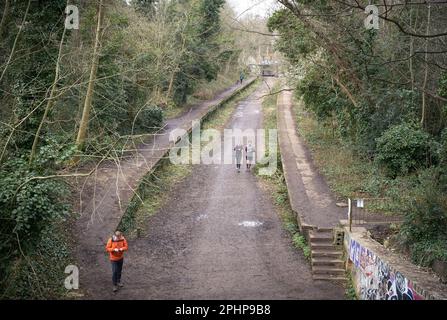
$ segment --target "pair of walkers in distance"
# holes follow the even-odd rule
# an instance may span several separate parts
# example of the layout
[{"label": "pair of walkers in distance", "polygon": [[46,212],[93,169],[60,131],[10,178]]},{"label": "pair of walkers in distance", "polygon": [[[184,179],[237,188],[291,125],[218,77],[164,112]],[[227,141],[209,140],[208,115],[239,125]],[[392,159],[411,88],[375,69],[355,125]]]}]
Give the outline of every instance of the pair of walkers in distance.
[{"label": "pair of walkers in distance", "polygon": [[243,152],[245,152],[246,158],[246,167],[247,171],[249,171],[254,161],[255,152],[255,148],[250,141],[244,148],[242,144],[237,144],[234,148],[236,163],[236,168],[238,172],[240,172],[242,161]]}]

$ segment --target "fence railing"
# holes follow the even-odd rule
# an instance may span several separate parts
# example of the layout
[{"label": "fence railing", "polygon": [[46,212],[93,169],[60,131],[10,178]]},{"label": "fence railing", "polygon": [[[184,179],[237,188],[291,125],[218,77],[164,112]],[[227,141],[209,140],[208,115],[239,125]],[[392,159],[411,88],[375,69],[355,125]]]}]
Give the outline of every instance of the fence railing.
[{"label": "fence railing", "polygon": [[402,219],[400,215],[390,214],[390,198],[366,198],[352,199],[348,198],[348,216],[349,228],[351,232],[352,225],[362,225],[370,223],[387,223],[400,222]]}]

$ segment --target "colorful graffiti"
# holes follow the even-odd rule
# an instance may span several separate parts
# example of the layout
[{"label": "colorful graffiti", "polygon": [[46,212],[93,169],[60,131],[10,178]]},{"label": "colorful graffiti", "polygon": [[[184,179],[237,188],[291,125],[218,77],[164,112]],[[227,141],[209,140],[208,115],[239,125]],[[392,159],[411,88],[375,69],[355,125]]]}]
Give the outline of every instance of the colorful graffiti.
[{"label": "colorful graffiti", "polygon": [[360,298],[364,300],[422,300],[425,298],[418,294],[414,288],[413,284],[399,272],[391,270],[389,266],[367,248],[361,246],[357,241],[350,239],[349,252],[349,257],[356,269],[354,275],[356,277],[357,291],[360,295]]}]

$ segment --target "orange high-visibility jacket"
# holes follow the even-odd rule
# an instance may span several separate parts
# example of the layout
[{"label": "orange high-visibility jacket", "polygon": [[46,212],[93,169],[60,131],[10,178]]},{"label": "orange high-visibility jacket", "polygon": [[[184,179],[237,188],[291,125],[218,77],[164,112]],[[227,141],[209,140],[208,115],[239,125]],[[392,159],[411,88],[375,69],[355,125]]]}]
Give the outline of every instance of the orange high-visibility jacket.
[{"label": "orange high-visibility jacket", "polygon": [[[111,261],[118,261],[122,259],[124,254],[125,253],[123,252],[128,250],[128,245],[126,240],[123,236],[121,239],[118,239],[114,236],[108,240],[106,247],[106,251],[109,252],[109,256]],[[115,249],[122,249],[116,252],[115,253]]]}]

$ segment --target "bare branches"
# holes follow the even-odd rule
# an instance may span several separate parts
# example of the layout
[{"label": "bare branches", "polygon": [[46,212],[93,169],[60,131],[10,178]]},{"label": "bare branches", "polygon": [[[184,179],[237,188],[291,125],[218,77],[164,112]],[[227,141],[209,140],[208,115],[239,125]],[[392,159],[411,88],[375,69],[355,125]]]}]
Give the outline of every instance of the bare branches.
[{"label": "bare branches", "polygon": [[268,33],[260,32],[259,31],[246,29],[230,26],[231,29],[240,31],[248,33],[252,33],[261,35],[265,36],[274,37],[279,37],[280,35],[272,33]]},{"label": "bare branches", "polygon": [[10,0],[5,0],[4,9],[1,21],[0,22],[0,38],[1,38],[3,34],[7,23],[9,19],[10,9]]},{"label": "bare branches", "polygon": [[[422,97],[421,118],[420,122],[423,128],[425,126],[426,106],[426,94],[427,93],[423,92]],[[425,56],[425,69],[423,85],[423,90],[425,91],[427,86],[428,76],[428,63],[427,65],[428,54],[426,52]],[[431,15],[431,7],[432,6],[428,5],[427,25],[426,30],[426,35],[428,35],[430,31]],[[429,40],[427,37],[425,40],[425,51],[427,52],[428,50]]]},{"label": "bare branches", "polygon": [[59,80],[60,68],[61,59],[64,40],[65,40],[66,28],[63,28],[63,31],[60,42],[58,55],[56,63],[54,80],[51,86],[50,96],[49,96],[47,104],[42,118],[38,128],[35,135],[30,155],[29,161],[30,165],[33,161],[36,151],[37,146],[42,128],[47,118],[48,114],[52,107],[54,103],[54,99],[57,85]]},{"label": "bare branches", "polygon": [[100,0],[98,7],[97,19],[97,23],[92,61],[91,66],[89,82],[86,94],[82,116],[76,141],[76,145],[80,148],[83,146],[86,138],[91,107],[92,107],[93,93],[95,81],[99,63],[99,56],[100,38],[103,13],[103,0]]},{"label": "bare branches", "polygon": [[270,89],[270,92],[267,94],[265,94],[259,97],[259,99],[262,99],[268,96],[272,96],[277,95],[283,92],[293,92],[294,90],[295,89],[288,88],[284,88],[282,89],[281,89],[277,91],[272,92]]},{"label": "bare branches", "polygon": [[[404,27],[401,22],[389,17],[388,13],[393,7],[398,5],[394,5],[387,5],[385,13],[379,14],[379,18],[380,18],[395,25],[399,31],[406,35],[419,38],[438,38],[447,36],[447,32],[443,32],[434,34],[427,33],[423,34],[414,32]],[[351,8],[360,10],[364,12],[366,7],[361,5],[357,0],[355,5],[341,0],[334,0],[339,3],[347,6]],[[426,1],[422,3],[407,3],[401,5],[424,5],[428,3],[439,4],[443,4],[447,3],[443,1],[429,2]],[[386,1],[385,2],[386,5]]]},{"label": "bare branches", "polygon": [[0,77],[0,83],[1,83],[11,62],[12,57],[14,56],[19,37],[20,37],[21,33],[26,22],[31,2],[31,0],[28,0],[28,2],[25,13],[23,18],[22,23],[20,26],[14,41],[14,43],[10,53],[9,57],[5,66]]}]

